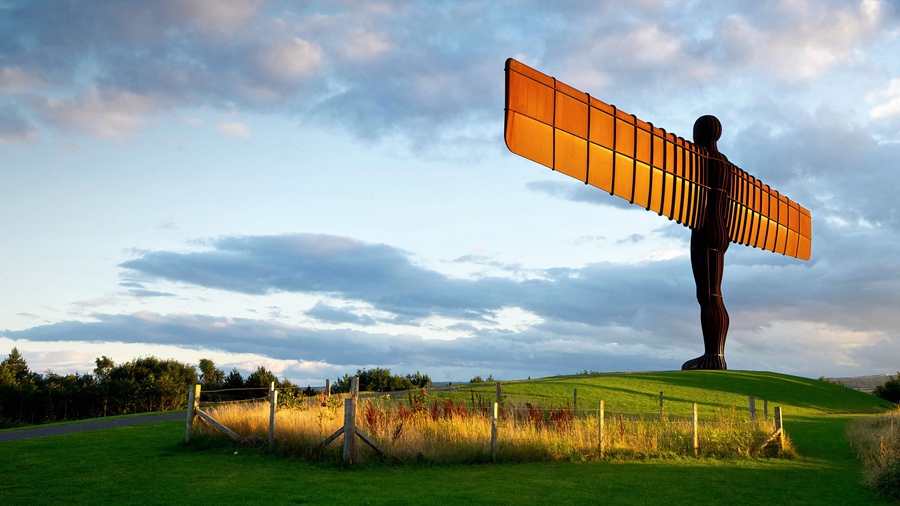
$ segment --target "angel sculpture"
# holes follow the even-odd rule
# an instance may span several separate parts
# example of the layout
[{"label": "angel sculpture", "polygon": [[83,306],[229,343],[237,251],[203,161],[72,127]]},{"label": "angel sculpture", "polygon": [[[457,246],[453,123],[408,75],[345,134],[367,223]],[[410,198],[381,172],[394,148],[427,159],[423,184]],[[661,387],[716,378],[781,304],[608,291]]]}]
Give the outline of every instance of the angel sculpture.
[{"label": "angel sculpture", "polygon": [[721,134],[721,123],[713,116],[701,116],[694,124],[693,143],[637,118],[513,59],[507,59],[506,67],[505,141],[512,152],[671,219],[691,229],[691,264],[697,290],[704,347],[703,355],[683,363],[682,369],[725,369],[724,348],[729,322],[721,292],[724,255],[730,243],[736,242],[808,261],[811,251],[811,219],[809,211],[729,162],[718,150],[716,143]]}]

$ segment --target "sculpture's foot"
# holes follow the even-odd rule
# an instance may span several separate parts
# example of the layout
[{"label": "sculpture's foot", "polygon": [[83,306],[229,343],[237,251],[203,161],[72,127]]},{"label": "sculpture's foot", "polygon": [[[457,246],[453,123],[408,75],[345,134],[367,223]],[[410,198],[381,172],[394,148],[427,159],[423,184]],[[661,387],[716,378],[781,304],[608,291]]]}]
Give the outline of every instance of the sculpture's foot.
[{"label": "sculpture's foot", "polygon": [[726,370],[727,366],[723,355],[717,354],[706,354],[683,363],[682,370]]}]

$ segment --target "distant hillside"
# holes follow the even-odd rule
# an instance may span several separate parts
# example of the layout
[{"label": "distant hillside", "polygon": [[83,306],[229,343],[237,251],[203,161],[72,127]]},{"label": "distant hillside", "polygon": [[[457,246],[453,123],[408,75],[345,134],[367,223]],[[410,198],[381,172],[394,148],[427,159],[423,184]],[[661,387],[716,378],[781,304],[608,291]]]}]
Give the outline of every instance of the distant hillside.
[{"label": "distant hillside", "polygon": [[874,390],[874,388],[881,385],[895,375],[885,374],[883,375],[877,375],[853,377],[835,378],[828,378],[829,381],[835,381],[842,382],[845,387],[863,392],[870,393]]}]

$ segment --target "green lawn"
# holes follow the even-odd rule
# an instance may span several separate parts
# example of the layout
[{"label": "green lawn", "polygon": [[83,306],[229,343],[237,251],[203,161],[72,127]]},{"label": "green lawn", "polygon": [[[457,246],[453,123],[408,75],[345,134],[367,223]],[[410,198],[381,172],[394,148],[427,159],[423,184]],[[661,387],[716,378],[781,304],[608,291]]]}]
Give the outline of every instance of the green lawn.
[{"label": "green lawn", "polygon": [[[885,504],[861,486],[861,469],[844,438],[844,425],[857,413],[872,413],[890,407],[870,396],[822,382],[766,373],[653,373],[564,378],[533,382],[535,394],[551,399],[571,397],[572,384],[591,403],[590,390],[607,400],[614,390],[651,398],[654,391],[672,392],[672,402],[701,402],[710,407],[732,405],[731,399],[743,399],[748,389],[785,407],[785,426],[801,457],[796,459],[700,460],[689,458],[667,461],[428,466],[395,467],[375,465],[348,468],[335,464],[310,463],[294,458],[279,458],[252,450],[182,444],[184,423],[175,421],[11,442],[0,445],[0,504],[186,504],[190,503],[295,504],[643,504],[841,504]],[[503,386],[511,394],[515,382]]]},{"label": "green lawn", "polygon": [[122,415],[110,416],[101,418],[82,420],[72,420],[34,425],[25,425],[18,427],[0,429],[0,433],[47,427],[76,425],[82,423],[100,420],[117,420],[121,419],[126,420],[130,418],[142,417],[147,415],[162,414],[167,412],[146,412],[140,413]]}]

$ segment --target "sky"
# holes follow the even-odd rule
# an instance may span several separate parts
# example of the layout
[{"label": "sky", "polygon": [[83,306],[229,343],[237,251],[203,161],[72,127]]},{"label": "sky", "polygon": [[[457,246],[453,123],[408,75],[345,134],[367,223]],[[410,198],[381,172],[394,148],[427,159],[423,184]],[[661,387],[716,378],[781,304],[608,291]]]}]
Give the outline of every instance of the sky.
[{"label": "sky", "polygon": [[35,372],[88,373],[102,354],[120,362],[151,355],[192,363],[210,357],[222,370],[267,368],[296,383],[318,385],[361,368],[384,367],[399,375],[422,371],[436,381],[465,381],[477,375],[511,380],[590,371],[674,370],[703,351],[689,257],[690,230],[510,153],[503,142],[504,61],[510,56],[689,140],[695,118],[712,113],[724,124],[719,149],[734,163],[812,211],[812,258],[807,262],[734,244],[728,251],[722,290],[731,321],[725,352],[730,369],[773,371],[809,377],[895,373],[900,367],[900,206],[896,197],[900,136],[900,7],[896,2],[872,0],[666,1],[597,2],[584,0],[491,2],[197,0],[0,2],[0,357],[16,346]]}]

